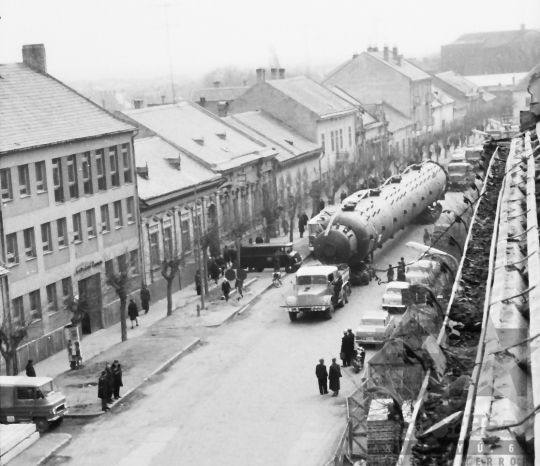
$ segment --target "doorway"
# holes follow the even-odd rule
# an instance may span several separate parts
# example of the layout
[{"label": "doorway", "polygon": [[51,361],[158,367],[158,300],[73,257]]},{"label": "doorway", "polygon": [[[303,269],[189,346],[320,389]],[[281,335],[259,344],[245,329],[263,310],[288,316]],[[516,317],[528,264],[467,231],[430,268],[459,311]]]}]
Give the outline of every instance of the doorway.
[{"label": "doorway", "polygon": [[78,281],[79,301],[79,305],[84,312],[81,325],[83,334],[89,334],[103,328],[102,309],[102,304],[101,283],[100,272],[91,276]]}]

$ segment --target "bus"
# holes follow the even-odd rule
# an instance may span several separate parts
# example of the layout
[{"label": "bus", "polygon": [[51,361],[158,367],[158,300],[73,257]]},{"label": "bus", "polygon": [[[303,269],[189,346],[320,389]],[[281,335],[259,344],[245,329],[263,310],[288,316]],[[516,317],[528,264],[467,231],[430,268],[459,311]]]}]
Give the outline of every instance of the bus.
[{"label": "bus", "polygon": [[308,221],[307,228],[309,240],[309,251],[313,253],[315,240],[319,233],[323,232],[326,226],[329,219],[341,208],[341,204],[335,205],[330,205],[326,207],[318,214]]}]

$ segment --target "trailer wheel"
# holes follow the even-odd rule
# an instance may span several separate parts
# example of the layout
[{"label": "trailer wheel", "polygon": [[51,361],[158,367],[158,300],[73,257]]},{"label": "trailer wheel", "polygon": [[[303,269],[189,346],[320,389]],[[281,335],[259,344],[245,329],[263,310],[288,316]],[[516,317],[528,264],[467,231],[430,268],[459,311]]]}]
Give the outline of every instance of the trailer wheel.
[{"label": "trailer wheel", "polygon": [[323,313],[325,319],[328,320],[332,319],[334,312],[334,305],[331,303],[327,309],[325,310],[324,315]]},{"label": "trailer wheel", "polygon": [[50,425],[47,419],[42,417],[38,417],[40,418],[34,418],[34,420],[33,420],[36,425],[36,430],[40,433],[44,433],[48,431],[50,426]]},{"label": "trailer wheel", "polygon": [[289,317],[292,322],[296,321],[297,319],[297,313],[295,312],[289,312]]}]

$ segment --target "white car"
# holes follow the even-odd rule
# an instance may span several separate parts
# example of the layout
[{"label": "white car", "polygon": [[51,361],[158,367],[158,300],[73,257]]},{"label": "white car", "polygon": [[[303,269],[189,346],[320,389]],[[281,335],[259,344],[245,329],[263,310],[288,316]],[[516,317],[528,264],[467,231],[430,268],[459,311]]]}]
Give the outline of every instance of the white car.
[{"label": "white car", "polygon": [[401,312],[405,312],[408,306],[404,303],[403,296],[404,292],[407,295],[410,286],[410,282],[393,281],[387,284],[385,292],[382,299],[382,306],[384,310],[396,310]]},{"label": "white car", "polygon": [[393,333],[396,325],[395,318],[385,311],[379,310],[375,311],[365,311],[356,332],[355,341],[360,346],[367,344],[374,344],[381,343]]}]

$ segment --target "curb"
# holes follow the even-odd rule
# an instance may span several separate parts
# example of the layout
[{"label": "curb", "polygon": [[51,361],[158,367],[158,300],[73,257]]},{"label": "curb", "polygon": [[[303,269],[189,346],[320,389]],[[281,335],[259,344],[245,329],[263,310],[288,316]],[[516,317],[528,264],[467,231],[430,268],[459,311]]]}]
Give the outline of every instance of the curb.
[{"label": "curb", "polygon": [[[147,377],[137,386],[125,392],[120,400],[116,400],[111,404],[109,404],[109,409],[113,409],[120,401],[125,401],[138,389],[142,386],[152,377],[168,369],[186,353],[201,343],[199,338],[195,338],[195,340],[193,341],[160,366]],[[93,413],[67,414],[63,417],[67,418],[91,418],[100,416],[106,414],[106,412],[101,411]]]},{"label": "curb", "polygon": [[68,434],[65,434],[69,437],[65,439],[47,454],[41,457],[35,465],[38,466],[43,464],[46,462],[54,455],[70,443],[72,439],[72,436]]}]

